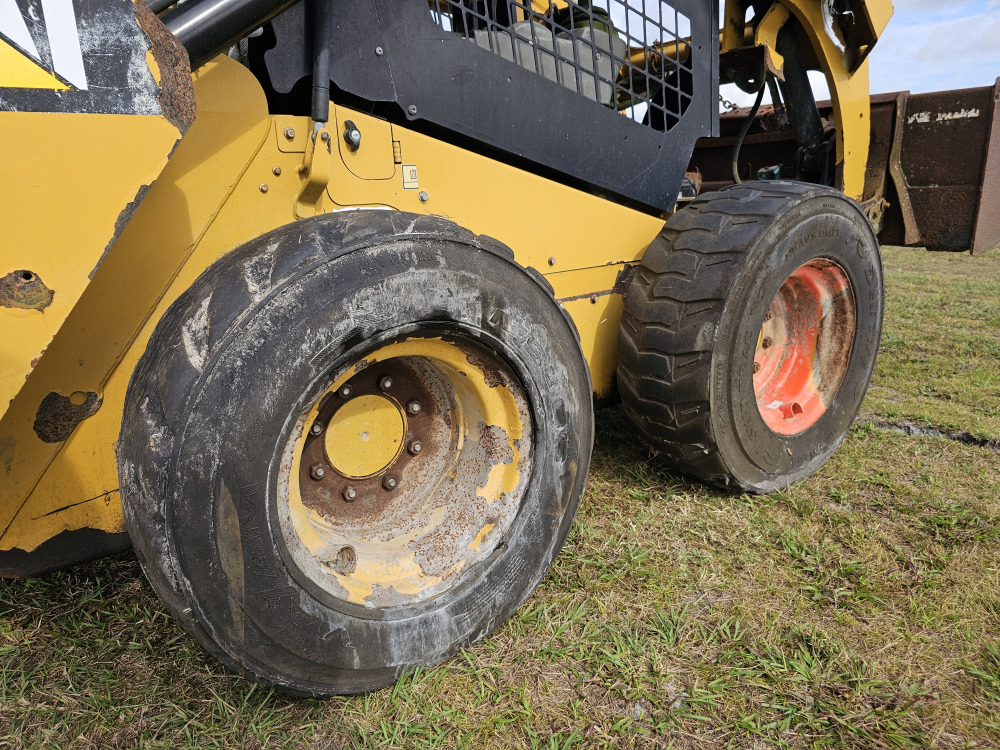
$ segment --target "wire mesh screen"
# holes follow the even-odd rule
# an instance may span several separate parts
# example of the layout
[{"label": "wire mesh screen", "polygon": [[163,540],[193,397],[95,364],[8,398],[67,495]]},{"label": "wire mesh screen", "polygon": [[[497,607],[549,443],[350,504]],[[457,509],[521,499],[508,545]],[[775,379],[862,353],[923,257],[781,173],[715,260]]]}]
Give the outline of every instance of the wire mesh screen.
[{"label": "wire mesh screen", "polygon": [[440,27],[506,59],[619,112],[638,123],[666,132],[678,122],[692,100],[690,20],[668,3],[651,0],[581,0],[572,3],[523,0],[430,0],[431,16]]}]

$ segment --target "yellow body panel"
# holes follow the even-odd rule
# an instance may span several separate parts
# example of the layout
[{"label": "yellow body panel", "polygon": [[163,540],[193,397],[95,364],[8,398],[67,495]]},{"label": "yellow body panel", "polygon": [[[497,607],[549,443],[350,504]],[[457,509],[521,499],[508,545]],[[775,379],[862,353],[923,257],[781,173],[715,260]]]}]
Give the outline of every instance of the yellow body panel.
[{"label": "yellow body panel", "polygon": [[54,292],[51,304],[39,310],[6,307],[0,294],[0,330],[18,333],[0,338],[0,417],[4,412],[80,297],[107,248],[114,240],[118,216],[145,186],[153,182],[166,163],[169,152],[181,135],[164,117],[91,114],[0,112],[0,142],[13,145],[4,149],[4,179],[0,181],[0,203],[5,217],[3,242],[0,246],[0,278],[21,269],[29,271]]}]

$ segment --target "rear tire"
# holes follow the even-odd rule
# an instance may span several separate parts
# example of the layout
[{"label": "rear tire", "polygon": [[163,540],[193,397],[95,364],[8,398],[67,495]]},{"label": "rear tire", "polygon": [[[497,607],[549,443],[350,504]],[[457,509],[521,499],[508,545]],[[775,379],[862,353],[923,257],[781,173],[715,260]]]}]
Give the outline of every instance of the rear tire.
[{"label": "rear tire", "polygon": [[722,487],[762,494],[815,473],[838,447],[859,409],[871,379],[880,338],[884,300],[882,268],[875,232],[857,204],[838,191],[814,185],[775,182],[737,185],[697,199],[673,215],[646,252],[627,293],[619,340],[618,385],[627,415],[654,448],[678,470]]},{"label": "rear tire", "polygon": [[315,696],[366,692],[392,683],[407,669],[440,661],[497,628],[535,589],[566,537],[585,486],[593,438],[591,384],[575,330],[541,277],[518,266],[507,248],[440,219],[392,212],[357,212],[311,218],[266,234],[214,263],[171,307],[157,327],[129,385],[117,451],[126,523],[147,576],[170,610],[199,642],[230,669],[291,693]]}]

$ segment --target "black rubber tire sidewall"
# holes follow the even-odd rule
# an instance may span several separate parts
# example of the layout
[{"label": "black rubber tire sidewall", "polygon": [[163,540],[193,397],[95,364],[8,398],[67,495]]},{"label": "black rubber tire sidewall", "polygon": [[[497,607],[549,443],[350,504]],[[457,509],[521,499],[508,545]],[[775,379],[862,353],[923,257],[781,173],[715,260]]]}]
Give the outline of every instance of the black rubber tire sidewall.
[{"label": "black rubber tire sidewall", "polygon": [[[711,392],[712,427],[721,456],[737,482],[761,493],[777,489],[813,473],[835,452],[857,414],[873,373],[880,336],[883,305],[882,265],[874,234],[861,212],[845,200],[827,196],[818,196],[797,205],[778,218],[749,256],[726,304],[713,353]],[[783,282],[800,266],[818,257],[834,261],[847,273],[855,299],[856,325],[848,368],[838,391],[819,420],[803,432],[792,436],[779,435],[766,426],[757,407],[753,386],[753,357],[766,310]]]}]

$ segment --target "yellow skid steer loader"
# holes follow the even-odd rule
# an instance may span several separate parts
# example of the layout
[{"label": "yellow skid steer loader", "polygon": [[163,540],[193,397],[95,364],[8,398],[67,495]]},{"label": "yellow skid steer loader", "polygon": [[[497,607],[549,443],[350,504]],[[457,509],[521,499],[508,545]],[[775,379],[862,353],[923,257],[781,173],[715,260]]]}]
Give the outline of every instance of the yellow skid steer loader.
[{"label": "yellow skid steer loader", "polygon": [[[155,591],[193,637],[229,668],[294,694],[323,695],[376,690],[415,665],[436,663],[492,631],[526,600],[560,550],[585,487],[593,442],[593,406],[617,401],[663,459],[682,472],[734,491],[765,492],[810,475],[832,455],[857,413],[871,378],[881,331],[883,292],[877,233],[884,226],[912,244],[930,235],[918,208],[928,203],[899,150],[913,121],[914,98],[869,102],[867,58],[893,11],[885,0],[591,0],[303,0],[0,0],[0,212],[0,574],[27,577],[133,546]],[[955,126],[990,122],[977,168],[963,177],[979,199],[997,189],[995,95]],[[771,91],[772,106],[719,118],[719,84],[731,82],[754,94]],[[994,243],[1000,231],[985,214],[937,233],[947,246]],[[833,102],[816,104],[806,75],[813,68],[826,74]]]}]

